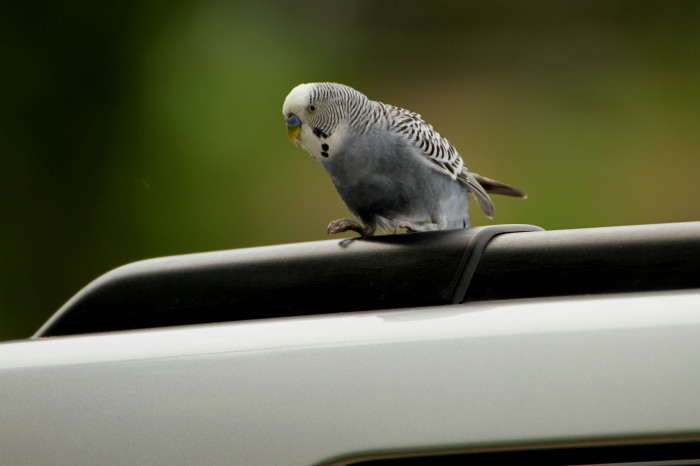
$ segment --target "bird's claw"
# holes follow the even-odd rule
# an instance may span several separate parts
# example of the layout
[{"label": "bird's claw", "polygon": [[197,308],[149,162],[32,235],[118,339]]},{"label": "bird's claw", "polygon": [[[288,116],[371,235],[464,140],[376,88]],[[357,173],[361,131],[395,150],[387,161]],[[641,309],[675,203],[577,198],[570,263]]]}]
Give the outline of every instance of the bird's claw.
[{"label": "bird's claw", "polygon": [[327,228],[327,234],[337,234],[342,233],[348,231],[354,231],[364,237],[368,236],[372,236],[374,233],[374,229],[368,228],[353,220],[343,218],[345,219],[340,219],[330,222]]},{"label": "bird's claw", "polygon": [[430,223],[418,224],[410,222],[403,222],[398,224],[398,228],[404,229],[407,233],[413,233],[420,232],[438,230],[442,228],[436,223]]}]

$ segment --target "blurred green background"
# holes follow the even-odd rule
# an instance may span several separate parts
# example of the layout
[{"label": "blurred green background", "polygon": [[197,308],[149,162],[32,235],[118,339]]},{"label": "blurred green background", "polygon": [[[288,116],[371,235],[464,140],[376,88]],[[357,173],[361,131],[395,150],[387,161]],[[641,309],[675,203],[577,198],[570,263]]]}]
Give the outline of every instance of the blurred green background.
[{"label": "blurred green background", "polygon": [[27,338],[68,298],[95,277],[123,263],[156,256],[324,239],[327,222],[348,214],[320,166],[287,140],[280,108],[287,93],[300,82],[333,81],[349,84],[373,98],[418,112],[457,147],[471,170],[518,186],[529,193],[529,200],[496,197],[497,217],[490,222],[473,206],[472,224],[529,223],[552,229],[699,220],[700,216],[700,1],[344,1],[99,1],[7,1],[0,9],[0,140],[2,220],[0,250],[0,339]]}]

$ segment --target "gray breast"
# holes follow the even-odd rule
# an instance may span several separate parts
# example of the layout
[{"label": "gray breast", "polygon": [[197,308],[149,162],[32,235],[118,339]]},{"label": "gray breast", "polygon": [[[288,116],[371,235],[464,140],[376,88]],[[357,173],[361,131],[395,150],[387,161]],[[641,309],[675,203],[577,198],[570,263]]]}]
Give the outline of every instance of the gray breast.
[{"label": "gray breast", "polygon": [[403,221],[419,222],[424,221],[442,222],[449,226],[462,227],[468,216],[466,187],[449,176],[430,167],[407,141],[399,136],[384,132],[371,131],[343,144],[343,150],[335,153],[322,164],[330,176],[338,192],[350,210],[363,221],[368,221],[373,216],[383,217],[393,226]]}]

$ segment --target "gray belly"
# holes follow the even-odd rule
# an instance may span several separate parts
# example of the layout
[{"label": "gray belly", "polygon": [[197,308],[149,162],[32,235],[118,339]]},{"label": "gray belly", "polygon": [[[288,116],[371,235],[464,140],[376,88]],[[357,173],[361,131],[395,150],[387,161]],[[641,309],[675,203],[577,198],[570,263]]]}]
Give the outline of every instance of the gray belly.
[{"label": "gray belly", "polygon": [[333,154],[323,165],[350,211],[364,222],[374,222],[383,227],[393,227],[402,222],[434,222],[450,227],[461,227],[468,222],[468,194],[465,186],[421,160],[422,155],[415,153],[413,149],[400,139],[382,140],[368,136],[359,138],[343,151]]}]

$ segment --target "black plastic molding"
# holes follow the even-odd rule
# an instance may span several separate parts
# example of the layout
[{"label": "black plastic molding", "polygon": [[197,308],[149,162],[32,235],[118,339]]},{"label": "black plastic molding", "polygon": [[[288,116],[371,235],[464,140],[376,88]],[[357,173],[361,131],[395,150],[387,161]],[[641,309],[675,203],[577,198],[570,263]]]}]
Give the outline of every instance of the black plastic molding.
[{"label": "black plastic molding", "polygon": [[215,322],[447,304],[461,302],[478,267],[482,253],[493,238],[517,232],[542,230],[531,225],[497,225],[477,228],[303,243],[166,257],[141,261],[120,267],[96,279],[65,304],[33,337],[44,337]]},{"label": "black plastic molding", "polygon": [[314,242],[195,254],[146,260],[123,266],[96,279],[70,300],[34,336],[43,337],[214,322],[450,304],[463,302],[520,298],[700,288],[700,222],[549,231],[528,225],[504,225],[412,234]]},{"label": "black plastic molding", "polygon": [[462,301],[486,300],[643,291],[674,290],[700,288],[700,222],[678,223],[550,231],[497,236],[489,243]]}]

